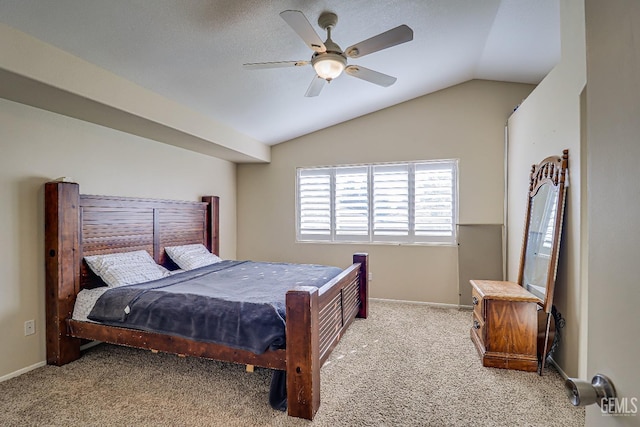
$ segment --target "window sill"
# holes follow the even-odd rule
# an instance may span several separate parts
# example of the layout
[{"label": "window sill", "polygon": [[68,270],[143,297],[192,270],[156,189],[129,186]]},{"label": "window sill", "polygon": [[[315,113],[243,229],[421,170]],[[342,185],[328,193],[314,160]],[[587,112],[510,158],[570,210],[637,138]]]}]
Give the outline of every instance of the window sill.
[{"label": "window sill", "polygon": [[459,243],[439,242],[403,242],[381,241],[374,242],[364,241],[349,241],[345,240],[335,241],[309,240],[296,240],[295,244],[311,244],[334,245],[334,244],[341,245],[350,245],[373,246],[413,246],[422,247],[426,246],[441,247],[457,247]]}]

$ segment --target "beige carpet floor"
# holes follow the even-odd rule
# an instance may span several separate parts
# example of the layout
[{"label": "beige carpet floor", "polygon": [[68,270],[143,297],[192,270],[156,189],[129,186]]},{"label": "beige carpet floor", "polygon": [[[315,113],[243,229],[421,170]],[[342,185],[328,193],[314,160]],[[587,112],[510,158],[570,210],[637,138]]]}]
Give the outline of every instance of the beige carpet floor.
[{"label": "beige carpet floor", "polygon": [[261,369],[247,374],[243,366],[149,352],[103,344],[87,350],[79,360],[62,367],[46,366],[0,383],[0,425],[7,426],[384,426],[584,426],[584,410],[571,406],[565,394],[562,377],[552,367],[541,377],[535,373],[483,368],[469,337],[471,312],[418,305],[372,301],[369,319],[355,321],[322,369],[321,406],[314,422],[292,418],[270,408],[267,398],[271,372]]}]

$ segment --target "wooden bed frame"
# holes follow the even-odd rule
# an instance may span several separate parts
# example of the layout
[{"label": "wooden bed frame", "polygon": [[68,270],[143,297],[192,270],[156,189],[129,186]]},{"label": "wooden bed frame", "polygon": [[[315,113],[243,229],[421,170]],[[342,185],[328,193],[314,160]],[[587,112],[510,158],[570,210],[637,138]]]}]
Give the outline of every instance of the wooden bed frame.
[{"label": "wooden bed frame", "polygon": [[45,184],[45,227],[47,354],[47,364],[63,365],[79,358],[81,339],[94,340],[156,351],[213,359],[287,371],[288,415],[312,420],[320,405],[320,368],[355,317],[366,318],[368,313],[367,254],[354,254],[352,265],[320,288],[301,286],[289,291],[286,296],[286,349],[271,351],[258,355],[244,350],[167,335],[71,320],[76,294],[82,289],[95,286],[98,279],[88,268],[83,260],[84,256],[144,249],[148,251],[158,263],[171,269],[175,267],[164,251],[165,246],[202,243],[215,254],[219,252],[218,197],[208,196],[197,202],[85,195],[79,194],[79,184],[66,182],[50,182]]}]

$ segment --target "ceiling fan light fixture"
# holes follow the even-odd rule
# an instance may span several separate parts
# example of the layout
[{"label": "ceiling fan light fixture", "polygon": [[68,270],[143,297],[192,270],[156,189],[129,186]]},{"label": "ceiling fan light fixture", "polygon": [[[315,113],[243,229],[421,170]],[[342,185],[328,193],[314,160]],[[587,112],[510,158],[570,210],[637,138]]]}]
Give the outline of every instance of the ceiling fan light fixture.
[{"label": "ceiling fan light fixture", "polygon": [[337,78],[344,71],[347,62],[346,57],[340,54],[331,52],[327,52],[316,56],[312,59],[312,64],[318,76],[328,81]]},{"label": "ceiling fan light fixture", "polygon": [[392,86],[397,79],[393,77],[367,68],[354,65],[347,66],[347,57],[358,58],[413,40],[413,30],[404,24],[350,46],[345,52],[331,38],[331,34],[339,19],[335,13],[326,11],[320,14],[317,24],[327,32],[327,39],[323,42],[304,14],[297,10],[285,10],[279,14],[283,19],[314,52],[310,60],[268,62],[243,64],[245,69],[273,68],[312,65],[316,74],[304,96],[309,97],[318,96],[324,84],[338,77],[344,72],[349,75],[368,82],[384,87]]}]

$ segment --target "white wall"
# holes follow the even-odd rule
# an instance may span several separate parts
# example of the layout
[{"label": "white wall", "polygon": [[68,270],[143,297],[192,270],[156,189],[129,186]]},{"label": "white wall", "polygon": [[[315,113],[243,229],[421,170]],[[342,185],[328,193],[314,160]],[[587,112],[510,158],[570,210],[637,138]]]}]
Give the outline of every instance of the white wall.
[{"label": "white wall", "polygon": [[[236,166],[232,163],[30,107],[0,99],[0,243],[0,258],[3,262],[0,296],[0,379],[45,361],[44,250],[44,200],[43,183],[62,176],[71,176],[79,183],[81,193],[193,200],[199,200],[200,196],[212,194],[221,196],[221,255],[227,258],[236,258],[236,183],[235,178]],[[31,319],[36,320],[36,335],[24,337],[24,322]]]},{"label": "white wall", "polygon": [[295,243],[295,167],[452,158],[459,158],[460,224],[502,224],[504,199],[504,125],[515,106],[530,93],[534,86],[475,80],[456,86],[274,146],[270,165],[238,165],[238,256],[244,259],[302,262],[312,262],[341,266],[350,264],[351,254],[357,250],[370,253],[370,268],[374,276],[370,285],[371,297],[458,304],[458,254],[456,246],[417,246]]},{"label": "white wall", "polygon": [[582,184],[581,159],[581,112],[580,97],[586,81],[584,7],[582,0],[568,0],[560,2],[562,60],[536,88],[509,120],[508,177],[507,260],[508,280],[517,281],[531,165],[551,155],[561,155],[563,149],[569,149],[569,186],[567,194],[563,235],[560,253],[554,303],[566,320],[566,326],[562,331],[562,340],[558,353],[553,357],[568,375],[575,376],[586,368],[586,322],[583,307],[585,295],[581,283],[581,188]]}]

